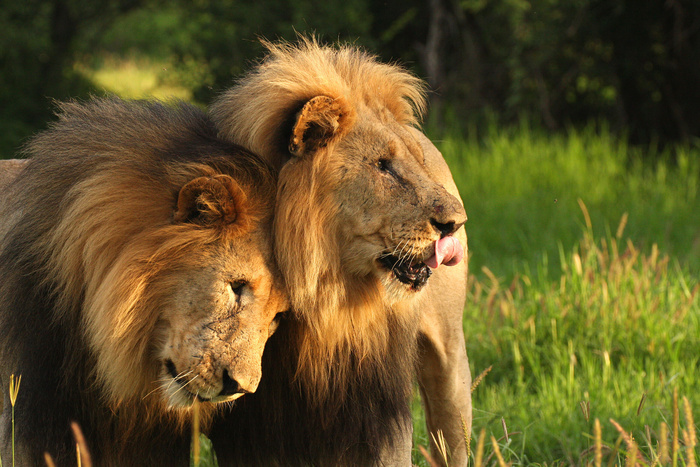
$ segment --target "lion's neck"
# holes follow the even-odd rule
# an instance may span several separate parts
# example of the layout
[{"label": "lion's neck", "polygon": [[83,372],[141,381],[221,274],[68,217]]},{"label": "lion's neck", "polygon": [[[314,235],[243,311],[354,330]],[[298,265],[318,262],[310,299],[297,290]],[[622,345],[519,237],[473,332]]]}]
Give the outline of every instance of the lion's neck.
[{"label": "lion's neck", "polygon": [[[328,292],[334,294],[333,298],[324,297],[324,289],[320,287],[318,300],[306,304],[301,311],[298,323],[302,331],[297,335],[298,343],[297,379],[306,385],[311,398],[324,397],[329,394],[334,394],[342,400],[346,388],[352,386],[352,381],[380,378],[378,373],[386,369],[387,359],[400,354],[399,360],[393,364],[399,374],[404,370],[403,384],[410,383],[413,366],[418,319],[414,305],[409,301],[389,303],[380,283],[372,277],[355,280],[352,284],[345,282],[342,287],[337,283],[328,285]],[[354,292],[340,296],[336,295],[339,289]]]}]

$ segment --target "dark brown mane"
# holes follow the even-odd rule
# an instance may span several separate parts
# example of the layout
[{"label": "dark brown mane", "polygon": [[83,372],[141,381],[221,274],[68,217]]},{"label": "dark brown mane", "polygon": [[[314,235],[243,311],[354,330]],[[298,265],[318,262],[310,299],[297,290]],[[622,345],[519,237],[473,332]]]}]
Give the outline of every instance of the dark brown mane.
[{"label": "dark brown mane", "polygon": [[[231,175],[250,196],[249,213],[257,220],[270,219],[275,176],[257,157],[235,145],[220,141],[206,114],[185,103],[132,102],[115,99],[96,99],[84,103],[70,102],[59,105],[59,120],[28,143],[23,152],[30,160],[3,196],[10,200],[3,214],[17,216],[14,225],[0,241],[0,367],[5,387],[10,372],[23,375],[16,407],[18,446],[31,446],[31,465],[43,464],[42,450],[48,450],[60,466],[73,463],[76,448],[69,431],[69,421],[78,420],[92,448],[95,465],[106,465],[118,457],[122,465],[188,465],[189,456],[189,418],[184,411],[169,411],[160,400],[129,396],[143,380],[155,381],[154,374],[138,374],[139,362],[154,351],[146,333],[156,325],[154,312],[138,314],[122,347],[106,351],[116,367],[126,361],[129,367],[114,368],[119,381],[104,381],[104,375],[96,376],[99,359],[85,336],[84,300],[102,272],[95,263],[115,263],[125,244],[139,232],[152,232],[155,240],[163,232],[152,257],[178,257],[228,234],[224,230],[202,229],[192,225],[170,225],[180,187],[193,176]],[[123,296],[123,302],[149,300],[137,294],[139,281],[107,284]],[[93,252],[76,251],[71,239],[82,239],[95,238],[81,248],[92,248]],[[91,266],[83,264],[85,256],[95,259]],[[141,267],[126,260],[128,269]],[[128,349],[139,354],[122,356]],[[97,225],[101,231],[84,231]],[[129,455],[121,451],[127,444]],[[205,421],[213,414],[204,413]]]},{"label": "dark brown mane", "polygon": [[238,401],[222,422],[215,424],[212,433],[212,439],[221,465],[254,466],[280,465],[291,466],[322,465],[372,465],[383,450],[391,447],[398,433],[411,423],[409,406],[406,402],[412,391],[411,383],[415,370],[416,344],[415,323],[403,323],[397,320],[390,323],[390,337],[385,361],[364,364],[357,355],[351,355],[349,365],[356,369],[353,379],[331,377],[326,395],[309,394],[317,388],[294,376],[298,356],[299,338],[307,332],[304,323],[290,320],[284,322],[268,342],[263,362],[263,379],[257,392]]}]

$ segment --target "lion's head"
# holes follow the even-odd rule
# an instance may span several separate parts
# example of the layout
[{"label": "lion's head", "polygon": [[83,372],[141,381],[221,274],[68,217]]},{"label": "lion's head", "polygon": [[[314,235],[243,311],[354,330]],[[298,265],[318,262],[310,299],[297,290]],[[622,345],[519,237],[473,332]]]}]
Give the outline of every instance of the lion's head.
[{"label": "lion's head", "polygon": [[[238,183],[229,175],[202,164],[182,180],[171,223],[143,234],[136,233],[124,248],[113,271],[106,273],[105,280],[120,285],[111,290],[108,286],[95,291],[94,303],[90,293],[86,294],[87,312],[95,310],[97,316],[89,318],[89,333],[98,358],[98,368],[116,394],[134,393],[165,400],[170,407],[189,407],[195,398],[209,402],[228,401],[255,391],[261,377],[261,359],[265,343],[276,327],[276,315],[287,308],[280,277],[275,268],[271,248],[269,212],[261,218],[259,190]],[[135,365],[132,375],[140,375],[142,388],[124,387],[123,368]],[[142,349],[142,339],[149,341],[151,349]],[[144,326],[145,337],[133,331]],[[129,387],[138,383],[132,376]],[[132,291],[125,301],[125,289]],[[139,323],[137,316],[149,321]],[[159,388],[152,393],[155,381]]]},{"label": "lion's head", "polygon": [[288,286],[293,308],[309,324],[310,334],[301,345],[300,369],[317,381],[344,374],[346,366],[329,363],[339,360],[349,362],[352,354],[359,361],[381,360],[386,353],[392,330],[399,323],[409,333],[416,332],[416,313],[402,306],[416,298],[429,279],[431,266],[461,261],[463,247],[452,235],[467,220],[461,201],[448,193],[426,168],[424,146],[430,142],[414,126],[425,105],[423,82],[398,66],[384,64],[354,47],[322,47],[314,39],[303,39],[297,44],[267,44],[269,54],[264,61],[216,101],[210,111],[222,137],[251,149],[280,169],[275,220],[276,255]]},{"label": "lion's head", "polygon": [[[173,420],[187,421],[192,413],[186,408],[199,398],[206,415],[216,404],[256,390],[261,377],[261,358],[266,341],[277,325],[276,315],[289,307],[272,252],[271,231],[275,176],[258,158],[240,148],[217,140],[208,118],[194,107],[100,99],[83,104],[63,103],[58,122],[30,142],[25,151],[31,158],[4,191],[9,194],[0,205],[0,218],[13,220],[0,241],[0,325],[3,337],[0,349],[2,376],[22,373],[26,404],[41,406],[45,388],[62,387],[51,403],[79,421],[91,420],[90,399],[141,421],[159,414]],[[47,347],[45,356],[33,351],[33,339]],[[61,400],[63,392],[83,400]]]}]

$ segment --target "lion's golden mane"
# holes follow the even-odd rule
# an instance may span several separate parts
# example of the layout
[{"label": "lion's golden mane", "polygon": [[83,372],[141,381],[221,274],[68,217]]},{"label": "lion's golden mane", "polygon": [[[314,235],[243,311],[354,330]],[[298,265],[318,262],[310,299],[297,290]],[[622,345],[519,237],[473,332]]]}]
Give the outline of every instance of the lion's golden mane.
[{"label": "lion's golden mane", "polygon": [[[220,459],[232,459],[242,465],[299,464],[369,465],[393,448],[410,428],[409,402],[415,373],[419,320],[415,295],[400,284],[390,290],[371,270],[352,270],[343,254],[347,239],[337,237],[341,203],[332,197],[347,168],[359,161],[347,162],[337,155],[341,144],[358,144],[344,150],[358,154],[377,144],[369,134],[365,142],[342,143],[347,133],[369,119],[377,127],[394,125],[414,155],[423,153],[410,132],[419,121],[426,106],[424,82],[401,67],[381,62],[354,46],[323,47],[314,39],[301,38],[299,43],[265,43],[269,55],[213,103],[210,112],[221,137],[252,150],[280,170],[275,217],[275,253],[291,299],[293,315],[268,342],[263,369],[265,376],[258,392],[235,407],[226,424],[213,430]],[[261,446],[259,450],[245,450],[244,446]]]},{"label": "lion's golden mane", "polygon": [[[250,153],[216,139],[215,131],[204,113],[183,103],[173,107],[158,103],[145,104],[106,99],[87,104],[67,103],[60,106],[60,120],[47,131],[32,139],[23,153],[32,157],[4,194],[5,213],[16,217],[0,228],[0,327],[3,331],[0,348],[3,373],[23,373],[18,403],[18,441],[42,453],[42,446],[63,464],[74,455],[66,421],[78,419],[92,446],[97,445],[97,464],[174,465],[188,463],[190,410],[169,409],[162,397],[152,396],[158,376],[152,360],[159,336],[155,332],[175,283],[169,278],[201,267],[193,253],[235,238],[254,224],[270,220],[275,182],[272,172]],[[214,228],[191,222],[172,222],[180,188],[192,179],[221,175],[231,176],[248,196],[236,205],[243,222]],[[208,420],[218,405],[202,404],[203,424]],[[55,452],[60,445],[67,446],[65,451]]]},{"label": "lion's golden mane", "polygon": [[[330,184],[317,184],[317,180],[332,180],[334,172],[341,170],[342,161],[330,161],[321,153],[314,158],[312,170],[298,172],[292,189],[285,191],[285,199],[279,199],[275,215],[276,237],[276,252],[295,312],[302,314],[309,328],[300,343],[299,370],[315,387],[308,397],[320,397],[327,392],[330,378],[345,380],[343,373],[352,358],[380,364],[387,354],[392,310],[378,284],[374,281],[357,283],[358,276],[343,267],[337,238],[332,235],[337,219],[337,206],[323,202],[322,194],[333,190]],[[398,66],[382,63],[356,47],[344,46],[336,48],[320,47],[314,39],[305,39],[298,44],[265,42],[269,54],[252,72],[221,96],[211,111],[221,136],[262,155],[279,168],[289,157],[288,144],[293,118],[306,102],[319,95],[331,97],[341,110],[334,139],[341,139],[361,113],[388,111],[402,125],[416,125],[426,106],[424,82]],[[401,320],[407,315],[395,309],[394,319]]]}]

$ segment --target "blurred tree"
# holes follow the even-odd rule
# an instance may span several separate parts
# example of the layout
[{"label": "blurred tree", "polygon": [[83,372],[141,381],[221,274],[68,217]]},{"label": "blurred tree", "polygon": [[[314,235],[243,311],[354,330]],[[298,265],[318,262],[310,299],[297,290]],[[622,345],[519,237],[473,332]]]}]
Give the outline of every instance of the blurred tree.
[{"label": "blurred tree", "polygon": [[452,113],[456,122],[467,122],[484,115],[496,115],[505,123],[525,115],[552,129],[602,118],[628,133],[637,141],[686,139],[700,134],[700,85],[700,2],[696,0],[427,0],[345,0],[341,2],[316,2],[309,0],[279,0],[273,4],[251,0],[93,0],[1,0],[0,25],[4,30],[0,40],[0,155],[10,155],[20,141],[50,118],[49,98],[82,97],[92,87],[75,72],[74,61],[95,63],[105,55],[148,57],[171,64],[160,78],[190,88],[196,101],[205,104],[263,53],[258,37],[294,39],[297,32],[315,33],[327,41],[345,40],[362,45],[386,59],[405,63],[430,82],[433,114]]},{"label": "blurred tree", "polygon": [[86,2],[79,0],[26,0],[20,1],[4,0],[0,8],[0,29],[4,32],[0,37],[0,120],[2,124],[0,131],[0,156],[12,154],[23,139],[36,130],[44,126],[51,114],[49,98],[64,98],[71,95],[83,94],[90,86],[72,70],[72,60],[76,39],[86,25],[105,28],[119,15],[139,5],[139,0],[97,0]]}]

